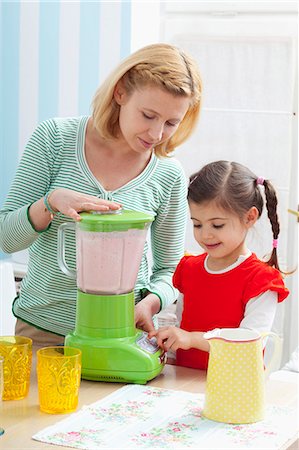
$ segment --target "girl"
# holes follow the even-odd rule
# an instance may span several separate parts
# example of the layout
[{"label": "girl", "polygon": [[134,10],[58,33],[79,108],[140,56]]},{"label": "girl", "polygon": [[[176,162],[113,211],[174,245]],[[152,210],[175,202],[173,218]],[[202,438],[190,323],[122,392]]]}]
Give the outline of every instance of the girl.
[{"label": "girl", "polygon": [[[254,175],[249,169],[238,163],[225,161],[217,161],[204,166],[199,172],[191,176],[188,192],[188,198],[195,239],[206,252],[198,256],[186,256],[181,259],[173,278],[174,285],[183,295],[183,311],[180,327],[166,327],[149,334],[149,338],[156,335],[158,344],[165,350],[176,350],[177,364],[194,368],[207,369],[209,344],[203,337],[204,332],[217,328],[252,328],[263,332],[271,329],[275,314],[277,302],[283,301],[289,293],[284,285],[277,261],[277,244],[280,229],[277,214],[277,199],[275,191],[270,181]],[[247,247],[245,241],[248,230],[254,225],[263,212],[263,200],[260,189],[265,189],[266,206],[273,233],[273,247],[271,256],[268,262],[262,262]]]},{"label": "girl", "polygon": [[[60,224],[68,220],[80,220],[79,211],[118,209],[121,205],[126,209],[140,210],[156,217],[151,227],[151,242],[153,258],[153,269],[151,274],[145,248],[135,288],[135,318],[137,326],[147,331],[154,328],[152,317],[161,309],[174,302],[178,293],[172,284],[172,275],[184,251],[184,237],[187,206],[185,176],[181,166],[175,159],[166,157],[188,138],[196,124],[200,109],[201,93],[201,80],[197,66],[193,59],[179,48],[166,44],[155,44],[140,49],[120,63],[94,95],[92,116],[48,119],[36,128],[25,150],[7,199],[0,213],[0,248],[9,253],[29,248],[29,262],[28,271],[22,282],[20,293],[13,305],[13,312],[17,318],[16,333],[31,337],[36,345],[42,344],[53,345],[65,342],[63,337],[74,329],[76,304],[76,282],[67,278],[60,270],[57,261],[57,230]],[[75,266],[75,252],[70,250],[66,256],[70,266]],[[72,242],[75,249],[75,237]]]}]

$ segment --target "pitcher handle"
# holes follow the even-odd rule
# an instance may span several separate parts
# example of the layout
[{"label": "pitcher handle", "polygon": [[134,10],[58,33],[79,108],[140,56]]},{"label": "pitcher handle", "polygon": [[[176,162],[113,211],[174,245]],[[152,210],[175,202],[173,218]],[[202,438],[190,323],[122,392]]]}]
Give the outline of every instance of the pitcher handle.
[{"label": "pitcher handle", "polygon": [[70,269],[66,263],[65,256],[65,232],[67,228],[72,229],[76,227],[76,223],[74,222],[70,222],[72,223],[64,223],[58,227],[58,239],[57,243],[58,247],[58,264],[62,272],[69,277],[76,280],[77,274],[76,270]]},{"label": "pitcher handle", "polygon": [[268,336],[273,338],[274,344],[274,348],[272,353],[271,358],[268,362],[264,373],[266,379],[275,367],[279,367],[282,349],[282,338],[278,336],[278,335],[272,332],[263,332],[265,333],[261,333],[261,337],[263,341]]}]

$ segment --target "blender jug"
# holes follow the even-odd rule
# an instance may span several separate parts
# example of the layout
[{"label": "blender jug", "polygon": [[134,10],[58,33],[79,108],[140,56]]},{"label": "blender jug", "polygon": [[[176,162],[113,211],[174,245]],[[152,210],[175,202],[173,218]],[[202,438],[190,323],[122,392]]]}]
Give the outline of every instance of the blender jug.
[{"label": "blender jug", "polygon": [[[79,290],[91,294],[109,295],[127,293],[133,290],[141,261],[148,228],[153,218],[145,214],[127,210],[122,212],[118,210],[110,213],[80,213],[81,221],[76,223],[66,223],[61,225],[58,231],[58,261],[60,268],[66,275],[76,279]],[[73,270],[68,267],[65,260],[65,231],[70,228],[76,228],[76,253],[77,271]]]}]

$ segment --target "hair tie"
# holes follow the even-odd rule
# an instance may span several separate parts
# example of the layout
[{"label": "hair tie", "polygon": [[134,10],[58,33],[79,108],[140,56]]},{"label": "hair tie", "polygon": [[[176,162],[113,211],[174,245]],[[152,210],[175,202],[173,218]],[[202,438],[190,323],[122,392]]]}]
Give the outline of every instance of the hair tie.
[{"label": "hair tie", "polygon": [[195,182],[198,177],[198,173],[195,177],[194,175],[194,178],[190,180],[189,185],[189,186],[194,182]]},{"label": "hair tie", "polygon": [[263,185],[265,180],[264,179],[263,177],[258,177],[256,180],[256,184],[259,185]]},{"label": "hair tie", "polygon": [[275,248],[276,249],[278,245],[278,239],[273,239],[273,243],[272,244],[273,248]]}]

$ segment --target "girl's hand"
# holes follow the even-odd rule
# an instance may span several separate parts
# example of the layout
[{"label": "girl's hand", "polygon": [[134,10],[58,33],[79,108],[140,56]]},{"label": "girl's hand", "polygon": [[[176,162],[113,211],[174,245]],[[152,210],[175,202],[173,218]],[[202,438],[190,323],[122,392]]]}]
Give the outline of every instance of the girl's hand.
[{"label": "girl's hand", "polygon": [[78,213],[84,211],[100,211],[117,210],[122,206],[118,203],[102,199],[87,194],[83,194],[69,189],[63,188],[57,188],[48,196],[48,200],[49,204],[54,211],[60,212],[73,219],[76,221],[80,221],[81,217]]},{"label": "girl's hand", "polygon": [[155,330],[153,321],[152,317],[159,311],[160,307],[160,301],[158,296],[154,294],[150,293],[136,305],[135,308],[135,321],[136,327],[143,330],[147,332],[153,331]]},{"label": "girl's hand", "polygon": [[175,351],[179,349],[188,350],[192,348],[198,349],[204,351],[209,352],[210,346],[209,341],[203,338],[204,332],[197,331],[189,332],[177,327],[163,327],[158,330],[155,330],[149,333],[148,338],[155,336],[157,340],[157,344],[165,351],[171,350]]},{"label": "girl's hand", "polygon": [[165,351],[181,349],[187,350],[191,348],[192,342],[191,333],[177,327],[163,327],[158,330],[149,333],[148,338],[155,336],[157,340],[157,345]]}]

